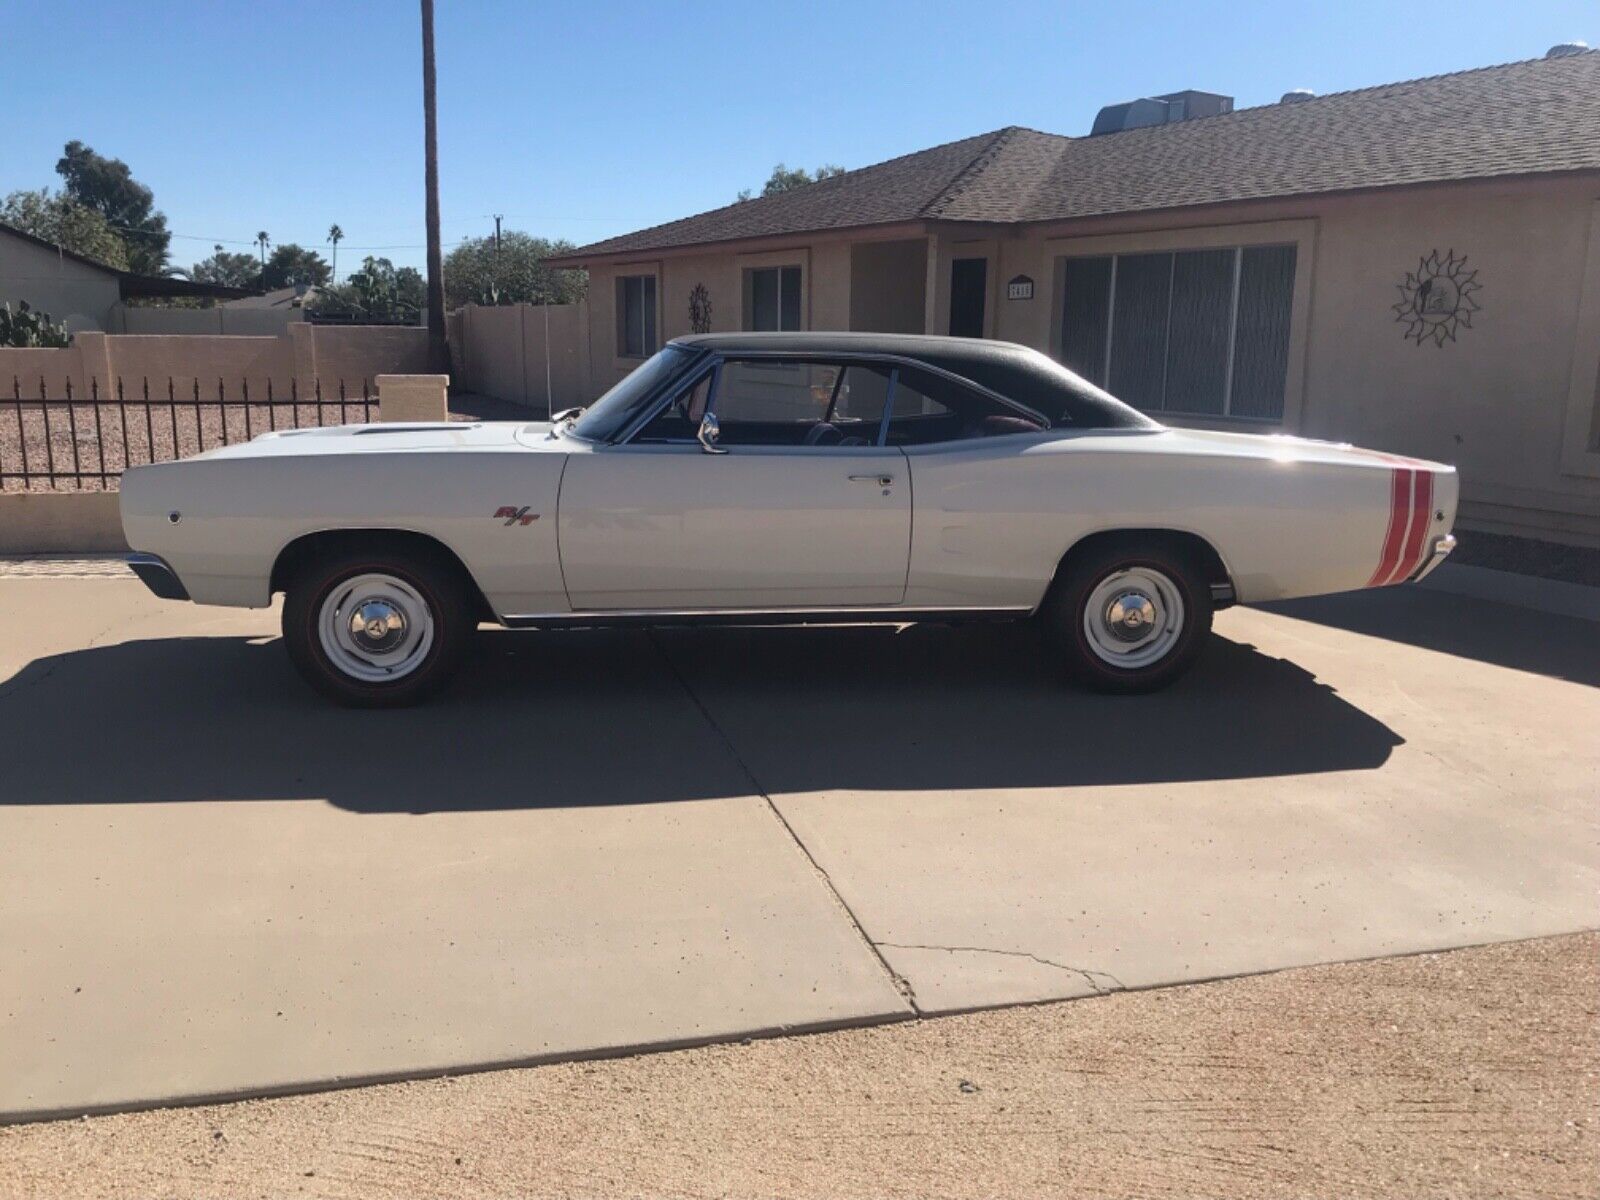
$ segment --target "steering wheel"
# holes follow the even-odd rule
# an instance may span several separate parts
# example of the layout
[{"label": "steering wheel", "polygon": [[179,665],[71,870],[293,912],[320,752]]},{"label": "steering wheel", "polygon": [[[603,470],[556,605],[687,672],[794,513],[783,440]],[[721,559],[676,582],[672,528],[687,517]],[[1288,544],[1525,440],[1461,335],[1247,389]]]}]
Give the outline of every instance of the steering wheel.
[{"label": "steering wheel", "polygon": [[807,446],[836,445],[841,444],[843,440],[842,431],[836,426],[829,422],[824,421],[816,424],[806,433],[803,444]]}]

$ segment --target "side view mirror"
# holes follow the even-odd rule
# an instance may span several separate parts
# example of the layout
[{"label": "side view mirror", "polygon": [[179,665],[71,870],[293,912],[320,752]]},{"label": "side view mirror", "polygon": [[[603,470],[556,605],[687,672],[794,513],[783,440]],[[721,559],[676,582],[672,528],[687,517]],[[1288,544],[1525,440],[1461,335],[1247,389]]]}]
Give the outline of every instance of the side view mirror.
[{"label": "side view mirror", "polygon": [[714,454],[727,454],[728,450],[718,444],[720,433],[720,425],[715,415],[708,411],[703,417],[699,427],[697,437],[704,452]]}]

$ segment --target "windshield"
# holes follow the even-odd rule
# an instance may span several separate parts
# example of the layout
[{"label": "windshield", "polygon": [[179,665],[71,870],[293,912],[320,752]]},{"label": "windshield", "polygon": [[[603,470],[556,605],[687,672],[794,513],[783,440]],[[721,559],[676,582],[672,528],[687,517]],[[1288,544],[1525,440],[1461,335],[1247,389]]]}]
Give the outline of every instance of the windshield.
[{"label": "windshield", "polygon": [[662,386],[680,374],[697,356],[693,351],[679,346],[669,345],[638,367],[585,410],[572,427],[572,433],[587,440],[602,442],[611,442],[641,413]]}]

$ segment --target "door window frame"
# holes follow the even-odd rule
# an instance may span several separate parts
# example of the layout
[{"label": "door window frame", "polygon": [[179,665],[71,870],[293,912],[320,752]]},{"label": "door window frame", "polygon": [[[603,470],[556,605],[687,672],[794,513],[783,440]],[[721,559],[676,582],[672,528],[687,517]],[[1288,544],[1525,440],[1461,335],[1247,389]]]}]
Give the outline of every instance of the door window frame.
[{"label": "door window frame", "polygon": [[[612,445],[630,445],[645,427],[686,391],[691,390],[710,374],[706,411],[715,415],[722,368],[728,361],[773,360],[834,364],[846,369],[852,364],[877,366],[890,372],[890,381],[877,440],[869,447],[854,447],[845,449],[888,448],[886,441],[901,367],[911,367],[943,378],[1040,425],[1043,432],[1055,427],[1046,415],[963,376],[922,360],[900,355],[848,351],[797,353],[785,351],[753,351],[714,353],[705,364],[688,372],[671,387],[614,441]],[[699,445],[688,438],[651,445]],[[838,449],[832,446],[819,446],[806,449]]]}]

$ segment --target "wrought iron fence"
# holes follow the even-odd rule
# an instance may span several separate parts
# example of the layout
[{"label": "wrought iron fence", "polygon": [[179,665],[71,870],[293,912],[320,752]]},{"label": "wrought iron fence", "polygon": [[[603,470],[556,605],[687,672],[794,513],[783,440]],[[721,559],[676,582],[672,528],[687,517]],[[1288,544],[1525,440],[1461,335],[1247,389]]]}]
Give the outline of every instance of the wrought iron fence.
[{"label": "wrought iron fence", "polygon": [[361,381],[359,397],[342,379],[326,395],[319,378],[306,396],[293,381],[286,397],[269,382],[252,397],[248,381],[242,381],[231,397],[220,378],[214,394],[203,394],[199,379],[180,389],[172,377],[153,389],[148,377],[129,389],[119,377],[111,394],[103,394],[98,380],[92,380],[88,395],[76,395],[69,379],[62,396],[52,397],[42,377],[36,394],[14,375],[9,400],[0,401],[0,491],[64,490],[110,490],[127,467],[174,459],[250,439],[266,431],[373,421],[377,398],[366,379]]}]

